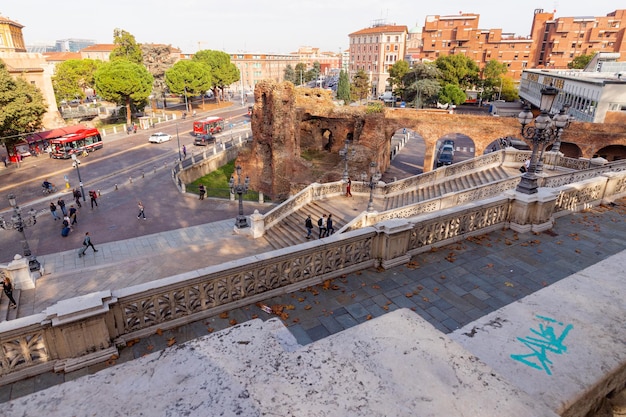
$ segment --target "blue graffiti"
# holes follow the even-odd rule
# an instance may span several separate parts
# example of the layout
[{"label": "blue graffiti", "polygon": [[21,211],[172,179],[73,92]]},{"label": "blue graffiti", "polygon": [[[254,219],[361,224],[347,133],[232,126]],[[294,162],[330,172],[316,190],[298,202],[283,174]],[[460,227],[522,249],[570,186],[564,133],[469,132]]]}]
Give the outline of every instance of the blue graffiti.
[{"label": "blue graffiti", "polygon": [[548,323],[539,323],[539,329],[529,328],[533,335],[525,338],[516,338],[533,352],[528,354],[509,355],[513,359],[533,368],[540,370],[544,370],[548,375],[552,375],[552,371],[550,367],[553,363],[548,357],[549,353],[560,355],[567,351],[564,341],[568,334],[573,329],[573,325],[569,324],[565,327],[558,337],[555,331],[555,326],[563,326],[563,323],[548,317],[537,315],[537,318]]}]

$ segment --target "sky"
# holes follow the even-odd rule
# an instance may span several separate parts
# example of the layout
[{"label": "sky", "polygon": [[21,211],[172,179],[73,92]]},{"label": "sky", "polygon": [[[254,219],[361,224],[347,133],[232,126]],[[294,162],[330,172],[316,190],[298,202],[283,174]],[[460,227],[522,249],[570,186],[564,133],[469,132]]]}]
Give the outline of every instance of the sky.
[{"label": "sky", "polygon": [[448,0],[444,2],[429,2],[422,0],[162,0],[112,0],[96,1],[74,0],[0,0],[0,15],[24,25],[23,32],[26,44],[45,43],[54,44],[55,40],[68,38],[91,39],[99,43],[113,43],[113,29],[119,28],[131,33],[139,43],[155,43],[170,44],[189,54],[204,49],[221,50],[229,53],[246,52],[291,53],[303,46],[319,47],[322,51],[337,52],[348,47],[348,34],[371,26],[374,21],[383,20],[390,24],[405,25],[410,29],[423,26],[426,15],[455,15],[461,13],[480,14],[479,27],[483,29],[502,28],[503,32],[526,36],[530,34],[534,9],[542,9],[546,12],[556,10],[555,17],[592,16],[605,16],[619,7],[616,0],[597,0],[593,1],[573,0],[544,1],[480,0]]}]

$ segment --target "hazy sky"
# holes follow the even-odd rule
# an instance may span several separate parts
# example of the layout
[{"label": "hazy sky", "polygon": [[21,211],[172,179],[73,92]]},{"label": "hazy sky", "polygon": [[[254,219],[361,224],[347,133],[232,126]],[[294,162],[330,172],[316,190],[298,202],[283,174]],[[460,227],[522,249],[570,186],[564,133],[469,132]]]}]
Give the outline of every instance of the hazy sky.
[{"label": "hazy sky", "polygon": [[24,25],[23,33],[27,44],[46,42],[69,38],[92,39],[100,43],[112,43],[114,28],[121,28],[133,34],[139,43],[164,43],[181,48],[185,52],[194,52],[200,49],[212,49],[230,52],[264,52],[287,53],[295,51],[301,46],[312,46],[335,52],[348,47],[348,34],[370,26],[374,20],[383,19],[392,24],[405,25],[410,29],[416,26],[422,28],[426,15],[448,15],[461,13],[480,13],[479,27],[483,29],[502,28],[504,32],[525,36],[529,35],[534,10],[540,8],[546,11],[556,10],[556,17],[587,16],[604,16],[619,7],[617,0],[561,0],[557,1],[467,0],[450,0],[438,2],[420,0],[169,0],[2,0],[0,4],[0,14]]}]

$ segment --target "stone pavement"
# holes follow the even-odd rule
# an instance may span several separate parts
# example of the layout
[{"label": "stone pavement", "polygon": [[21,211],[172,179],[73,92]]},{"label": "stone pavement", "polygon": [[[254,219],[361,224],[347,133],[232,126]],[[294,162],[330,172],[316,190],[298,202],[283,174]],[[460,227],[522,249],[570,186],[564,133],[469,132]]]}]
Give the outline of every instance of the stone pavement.
[{"label": "stone pavement", "polygon": [[[489,313],[615,254],[626,257],[626,200],[622,199],[617,204],[559,218],[552,230],[538,234],[519,234],[510,230],[503,230],[472,238],[414,257],[408,264],[387,270],[367,269],[312,287],[263,301],[267,305],[284,306],[282,320],[300,344],[308,344],[399,308],[410,308],[442,332],[448,333]],[[186,231],[163,232],[153,239],[148,236],[100,245],[100,255],[117,250],[121,253],[141,252],[155,241],[153,251],[161,256],[162,264],[152,265],[135,260],[119,263],[111,257],[109,273],[116,268],[118,285],[132,284],[135,275],[151,274],[176,262],[193,268],[194,257],[209,256],[216,250],[236,258],[264,250],[252,240],[241,236],[225,235],[232,220],[190,228]],[[173,341],[178,344],[254,318],[268,319],[275,316],[267,314],[255,305],[249,305],[229,312],[142,339],[121,350],[118,364],[164,348]],[[0,401],[4,402],[115,365],[111,361],[65,374],[47,373],[0,388]],[[54,281],[54,285],[48,284],[52,298],[73,296],[77,288],[97,284],[95,279],[73,282],[79,276],[98,276],[99,265],[80,265],[73,274],[65,266],[64,273],[52,274],[41,279]],[[212,250],[187,244],[194,235],[207,233],[220,236]]]}]

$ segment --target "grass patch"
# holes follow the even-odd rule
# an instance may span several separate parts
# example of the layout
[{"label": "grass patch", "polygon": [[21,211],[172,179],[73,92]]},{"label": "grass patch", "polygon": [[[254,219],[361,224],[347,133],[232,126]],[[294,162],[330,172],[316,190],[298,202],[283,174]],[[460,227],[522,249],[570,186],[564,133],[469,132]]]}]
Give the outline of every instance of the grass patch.
[{"label": "grass patch", "polygon": [[[204,184],[207,191],[206,197],[229,199],[230,197],[230,191],[229,182],[232,175],[235,174],[235,181],[238,180],[235,173],[235,163],[234,160],[210,173],[209,174],[198,179],[191,183],[186,185],[187,192],[190,192],[198,194],[199,185]],[[259,197],[258,191],[250,190],[247,193],[243,194],[243,199],[247,201],[258,201]],[[263,200],[269,200],[265,195]]]}]

